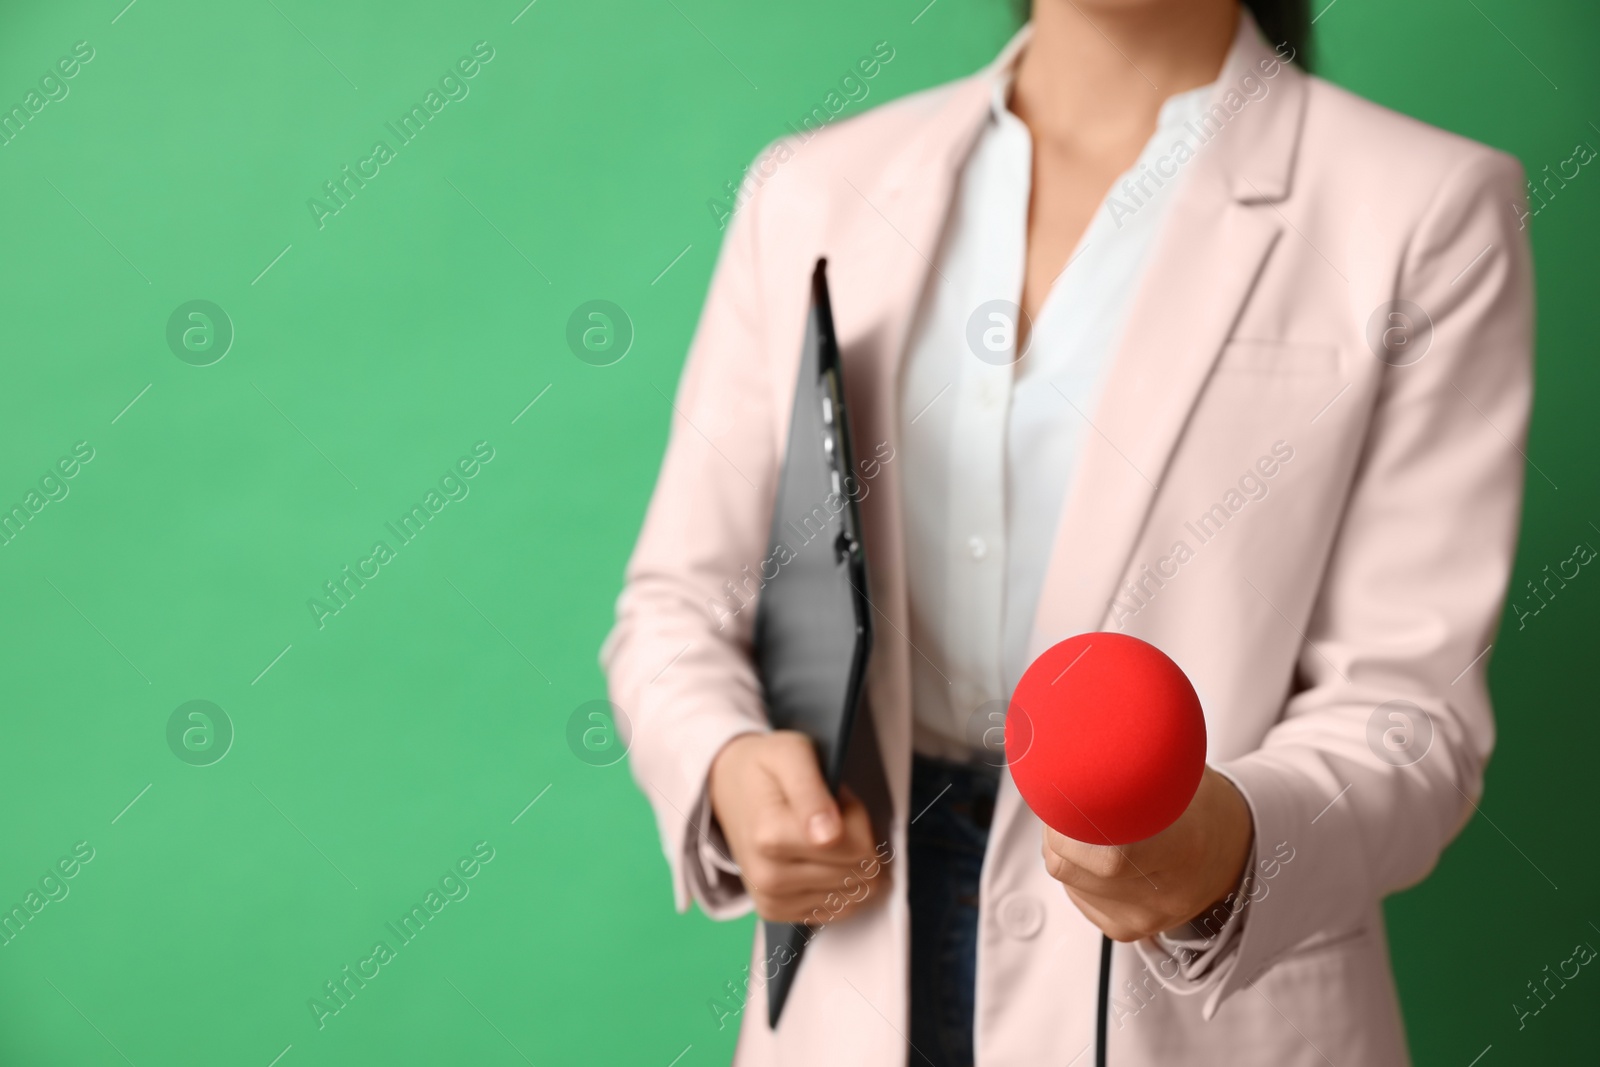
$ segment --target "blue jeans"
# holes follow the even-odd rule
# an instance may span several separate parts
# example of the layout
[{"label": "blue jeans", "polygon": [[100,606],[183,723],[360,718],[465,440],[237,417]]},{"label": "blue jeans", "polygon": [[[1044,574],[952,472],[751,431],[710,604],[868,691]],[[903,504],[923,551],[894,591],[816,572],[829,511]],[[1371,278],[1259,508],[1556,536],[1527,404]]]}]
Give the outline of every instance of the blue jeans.
[{"label": "blue jeans", "polygon": [[971,1067],[974,1061],[973,1032],[980,877],[998,785],[998,770],[981,764],[968,766],[914,754],[910,809],[914,818],[908,830],[908,894],[911,923],[910,994],[911,1024],[909,1062],[918,1067]]}]

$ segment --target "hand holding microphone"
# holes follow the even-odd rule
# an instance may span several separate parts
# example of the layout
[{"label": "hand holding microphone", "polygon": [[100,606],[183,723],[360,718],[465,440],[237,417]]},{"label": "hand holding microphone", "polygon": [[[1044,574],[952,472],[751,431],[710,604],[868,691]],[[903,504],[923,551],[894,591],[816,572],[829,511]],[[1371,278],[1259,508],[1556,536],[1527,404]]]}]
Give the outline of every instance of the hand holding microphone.
[{"label": "hand holding microphone", "polygon": [[1088,633],[1060,642],[1041,655],[1026,671],[1012,698],[1005,727],[1007,760],[1019,793],[1043,822],[1044,864],[1084,915],[1114,941],[1136,941],[1208,913],[1236,888],[1249,857],[1254,827],[1247,804],[1231,782],[1205,765],[1205,727],[1197,695],[1180,669],[1161,651],[1138,639],[1116,633]]}]

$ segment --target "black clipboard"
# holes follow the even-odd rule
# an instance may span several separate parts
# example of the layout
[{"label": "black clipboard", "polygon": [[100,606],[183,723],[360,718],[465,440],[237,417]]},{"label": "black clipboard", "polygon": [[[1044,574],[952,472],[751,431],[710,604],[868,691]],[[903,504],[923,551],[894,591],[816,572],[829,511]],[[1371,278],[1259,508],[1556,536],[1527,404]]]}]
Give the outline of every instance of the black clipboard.
[{"label": "black clipboard", "polygon": [[[826,784],[837,795],[843,771],[847,744],[861,699],[872,638],[866,562],[856,496],[859,480],[855,471],[838,348],[823,260],[818,261],[812,276],[810,304],[783,467],[773,514],[768,557],[778,568],[760,592],[754,630],[754,652],[770,722],[775,728],[800,731],[813,738]],[[768,959],[782,943],[793,953],[768,983],[769,1025],[775,1029],[809,937],[805,924],[764,923]]]}]

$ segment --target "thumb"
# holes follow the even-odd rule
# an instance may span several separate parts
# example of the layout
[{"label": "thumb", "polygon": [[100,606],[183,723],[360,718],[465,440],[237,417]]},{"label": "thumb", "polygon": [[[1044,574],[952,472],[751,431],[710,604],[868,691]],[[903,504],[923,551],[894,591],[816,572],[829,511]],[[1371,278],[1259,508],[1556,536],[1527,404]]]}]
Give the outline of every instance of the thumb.
[{"label": "thumb", "polygon": [[839,810],[822,777],[814,748],[810,740],[803,735],[795,733],[793,742],[774,751],[768,766],[804,831],[806,838],[814,845],[825,846],[835,842],[842,830],[842,821]]}]

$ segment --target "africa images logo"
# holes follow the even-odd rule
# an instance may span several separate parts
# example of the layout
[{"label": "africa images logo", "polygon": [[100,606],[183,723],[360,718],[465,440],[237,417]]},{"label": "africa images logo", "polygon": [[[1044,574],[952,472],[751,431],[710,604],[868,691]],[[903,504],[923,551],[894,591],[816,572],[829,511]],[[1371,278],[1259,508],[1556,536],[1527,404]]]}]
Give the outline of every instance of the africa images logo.
[{"label": "africa images logo", "polygon": [[325,1029],[328,1019],[341,1013],[370,982],[378,978],[386,967],[399,957],[399,952],[421,934],[450,904],[464,901],[471,892],[471,881],[497,856],[494,847],[485,839],[472,845],[471,853],[460,858],[415,902],[394,921],[385,923],[386,933],[373,943],[369,953],[354,964],[344,964],[335,978],[325,981],[321,993],[308,998],[308,1007],[319,1030]]}]

